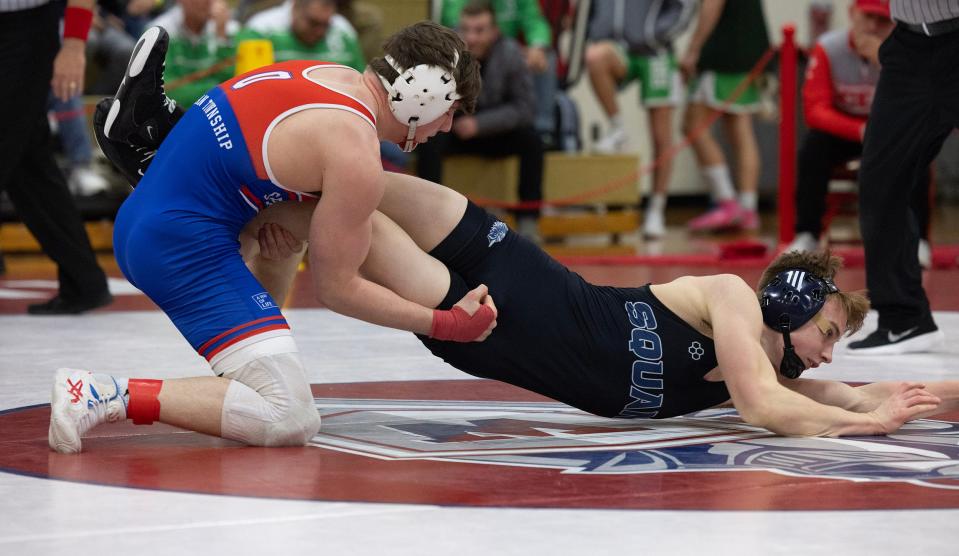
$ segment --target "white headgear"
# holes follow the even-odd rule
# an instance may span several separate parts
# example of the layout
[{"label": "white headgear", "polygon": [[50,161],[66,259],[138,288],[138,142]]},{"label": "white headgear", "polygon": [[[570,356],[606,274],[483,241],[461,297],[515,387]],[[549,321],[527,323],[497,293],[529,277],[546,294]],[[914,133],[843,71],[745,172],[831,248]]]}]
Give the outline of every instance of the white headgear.
[{"label": "white headgear", "polygon": [[[451,73],[438,66],[422,64],[406,69],[402,68],[392,57],[387,55],[384,60],[400,74],[391,84],[383,75],[378,75],[388,94],[390,108],[394,116],[400,123],[410,126],[403,151],[410,152],[415,146],[414,136],[418,123],[427,124],[436,120],[445,114],[459,97],[456,82]],[[454,51],[453,65],[455,69],[459,59],[459,53]]]}]

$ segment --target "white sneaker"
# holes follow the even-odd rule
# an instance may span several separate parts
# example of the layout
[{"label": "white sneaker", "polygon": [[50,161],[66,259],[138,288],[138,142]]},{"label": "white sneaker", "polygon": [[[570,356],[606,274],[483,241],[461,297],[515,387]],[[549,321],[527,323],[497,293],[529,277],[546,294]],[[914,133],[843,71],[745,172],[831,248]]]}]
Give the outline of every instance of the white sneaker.
[{"label": "white sneaker", "polygon": [[48,438],[50,448],[61,453],[77,453],[81,451],[81,436],[94,427],[105,422],[115,422],[126,418],[126,404],[116,382],[108,386],[95,382],[92,372],[66,368],[57,369],[52,393],[51,408],[51,417]]},{"label": "white sneaker", "polygon": [[86,196],[92,195],[107,190],[109,186],[109,182],[99,173],[86,166],[78,166],[72,170],[69,180],[69,186],[71,190],[75,195]]},{"label": "white sneaker", "polygon": [[920,239],[918,246],[918,259],[922,269],[927,270],[931,269],[931,251],[930,244],[924,239]]},{"label": "white sneaker", "polygon": [[628,137],[624,129],[612,129],[594,144],[593,151],[599,154],[614,154],[622,152],[625,148]]},{"label": "white sneaker", "polygon": [[801,232],[795,236],[794,240],[788,245],[784,252],[790,252],[794,251],[803,252],[813,252],[819,250],[819,242],[810,232]]},{"label": "white sneaker", "polygon": [[659,239],[663,237],[666,232],[664,220],[664,215],[662,211],[647,210],[644,216],[643,227],[643,236],[647,239]]}]

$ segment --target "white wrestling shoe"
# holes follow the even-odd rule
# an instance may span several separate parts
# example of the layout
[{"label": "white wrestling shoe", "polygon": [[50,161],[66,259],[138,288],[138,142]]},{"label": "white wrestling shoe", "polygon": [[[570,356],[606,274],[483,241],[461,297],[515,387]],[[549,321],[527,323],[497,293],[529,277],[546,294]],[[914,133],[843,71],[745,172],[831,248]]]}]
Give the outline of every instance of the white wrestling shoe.
[{"label": "white wrestling shoe", "polygon": [[66,368],[57,369],[52,393],[51,408],[51,417],[48,438],[50,448],[61,453],[77,453],[81,451],[81,436],[94,427],[105,422],[114,422],[126,418],[126,404],[117,384],[103,385],[95,381],[93,372]]}]

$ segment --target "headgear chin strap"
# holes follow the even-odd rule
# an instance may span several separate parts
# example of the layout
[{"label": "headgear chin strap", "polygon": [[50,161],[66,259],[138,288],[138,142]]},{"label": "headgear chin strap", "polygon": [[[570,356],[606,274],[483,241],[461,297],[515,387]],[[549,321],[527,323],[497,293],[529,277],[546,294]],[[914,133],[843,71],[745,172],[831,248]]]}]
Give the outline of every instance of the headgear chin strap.
[{"label": "headgear chin strap", "polygon": [[782,333],[784,344],[783,358],[779,370],[782,375],[791,379],[798,378],[805,369],[802,359],[796,354],[790,338],[790,332],[796,330],[816,315],[824,306],[827,294],[840,292],[831,280],[813,275],[802,269],[787,269],[777,274],[760,293],[760,302],[764,323],[771,328]]},{"label": "headgear chin strap", "polygon": [[[410,153],[415,147],[416,143],[414,139],[418,123],[428,124],[439,118],[449,110],[454,102],[460,98],[457,92],[457,84],[452,74],[439,66],[420,64],[404,70],[392,57],[387,55],[384,60],[399,73],[398,77],[391,83],[381,75],[377,74],[387,92],[392,113],[399,122],[409,127],[403,150]],[[453,68],[457,66],[459,59],[459,52],[453,52]]]}]

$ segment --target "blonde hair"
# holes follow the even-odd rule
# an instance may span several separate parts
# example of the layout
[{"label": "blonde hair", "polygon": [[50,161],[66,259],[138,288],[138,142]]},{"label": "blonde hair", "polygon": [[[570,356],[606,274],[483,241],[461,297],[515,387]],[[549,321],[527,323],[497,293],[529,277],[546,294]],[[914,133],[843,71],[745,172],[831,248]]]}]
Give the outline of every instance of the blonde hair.
[{"label": "blonde hair", "polygon": [[[842,257],[833,255],[829,250],[808,252],[798,251],[792,251],[781,254],[764,270],[759,282],[758,291],[762,291],[778,273],[789,269],[800,269],[817,276],[833,281],[838,271],[843,265]],[[838,300],[846,316],[847,322],[847,335],[851,335],[861,328],[865,317],[869,310],[870,304],[865,289],[855,291],[841,291],[831,294],[827,294],[827,299],[834,296]]]}]

